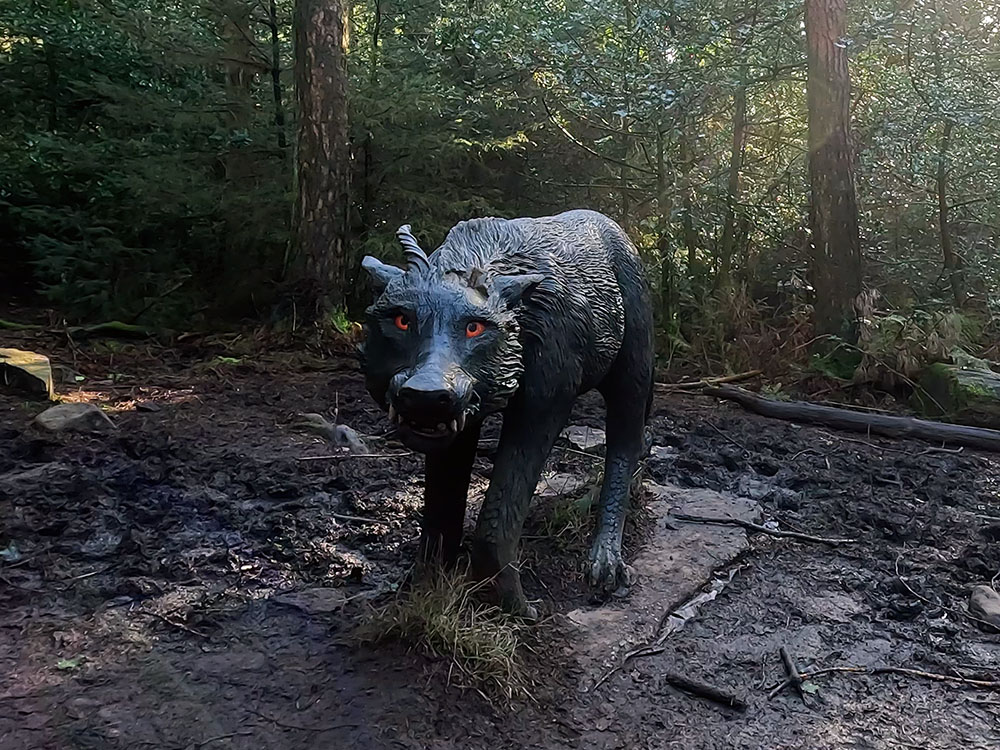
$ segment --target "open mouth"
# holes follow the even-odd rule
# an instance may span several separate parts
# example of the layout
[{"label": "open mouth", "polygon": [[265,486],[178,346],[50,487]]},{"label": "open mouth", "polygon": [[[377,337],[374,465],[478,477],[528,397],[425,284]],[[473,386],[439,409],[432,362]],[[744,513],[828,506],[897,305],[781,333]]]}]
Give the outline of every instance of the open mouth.
[{"label": "open mouth", "polygon": [[389,410],[389,417],[391,422],[411,434],[420,438],[431,440],[441,439],[455,436],[465,428],[466,420],[466,413],[462,413],[457,417],[448,422],[428,423],[409,419],[397,412],[394,406],[390,405]]}]

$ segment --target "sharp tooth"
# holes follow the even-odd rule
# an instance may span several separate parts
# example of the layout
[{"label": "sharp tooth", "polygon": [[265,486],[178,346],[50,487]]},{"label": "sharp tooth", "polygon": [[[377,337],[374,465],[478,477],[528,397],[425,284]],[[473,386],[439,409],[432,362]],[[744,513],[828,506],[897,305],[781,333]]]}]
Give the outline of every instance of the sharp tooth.
[{"label": "sharp tooth", "polygon": [[466,422],[466,413],[463,411],[458,418],[457,423],[457,431],[461,431],[464,430]]},{"label": "sharp tooth", "polygon": [[388,410],[388,417],[391,422],[395,422],[397,419],[397,413],[394,405],[390,404]]},{"label": "sharp tooth", "polygon": [[450,424],[450,428],[452,432],[456,432],[457,433],[459,431],[458,424],[457,420],[452,420]]}]

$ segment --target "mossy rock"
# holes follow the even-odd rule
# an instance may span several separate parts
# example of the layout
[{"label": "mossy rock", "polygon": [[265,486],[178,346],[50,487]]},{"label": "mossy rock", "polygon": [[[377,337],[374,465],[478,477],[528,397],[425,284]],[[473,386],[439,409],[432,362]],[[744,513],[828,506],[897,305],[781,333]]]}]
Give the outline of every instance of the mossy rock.
[{"label": "mossy rock", "polygon": [[915,391],[913,400],[916,407],[928,416],[970,426],[1000,429],[1000,375],[992,370],[967,368],[943,363],[936,363],[925,368],[919,379],[920,390]]}]

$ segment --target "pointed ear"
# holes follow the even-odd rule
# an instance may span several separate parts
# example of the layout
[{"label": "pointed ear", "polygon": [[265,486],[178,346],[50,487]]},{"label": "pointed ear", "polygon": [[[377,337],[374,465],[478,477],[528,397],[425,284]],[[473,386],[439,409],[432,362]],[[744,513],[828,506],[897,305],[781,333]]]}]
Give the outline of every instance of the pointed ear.
[{"label": "pointed ear", "polygon": [[517,275],[501,275],[493,278],[493,293],[499,295],[509,309],[518,305],[525,294],[529,293],[544,280],[544,276],[540,274],[519,274]]},{"label": "pointed ear", "polygon": [[380,294],[391,281],[404,275],[405,272],[400,268],[383,263],[372,256],[365,256],[362,261],[361,265],[370,276],[377,292]]}]

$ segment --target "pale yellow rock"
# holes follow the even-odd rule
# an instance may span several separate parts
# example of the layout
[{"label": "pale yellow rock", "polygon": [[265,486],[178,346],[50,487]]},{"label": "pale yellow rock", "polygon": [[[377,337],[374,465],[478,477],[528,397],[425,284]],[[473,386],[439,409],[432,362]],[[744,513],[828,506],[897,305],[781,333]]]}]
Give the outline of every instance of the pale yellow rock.
[{"label": "pale yellow rock", "polygon": [[9,387],[51,400],[54,395],[52,369],[48,357],[34,352],[10,348],[0,348],[0,382],[5,386]]}]

